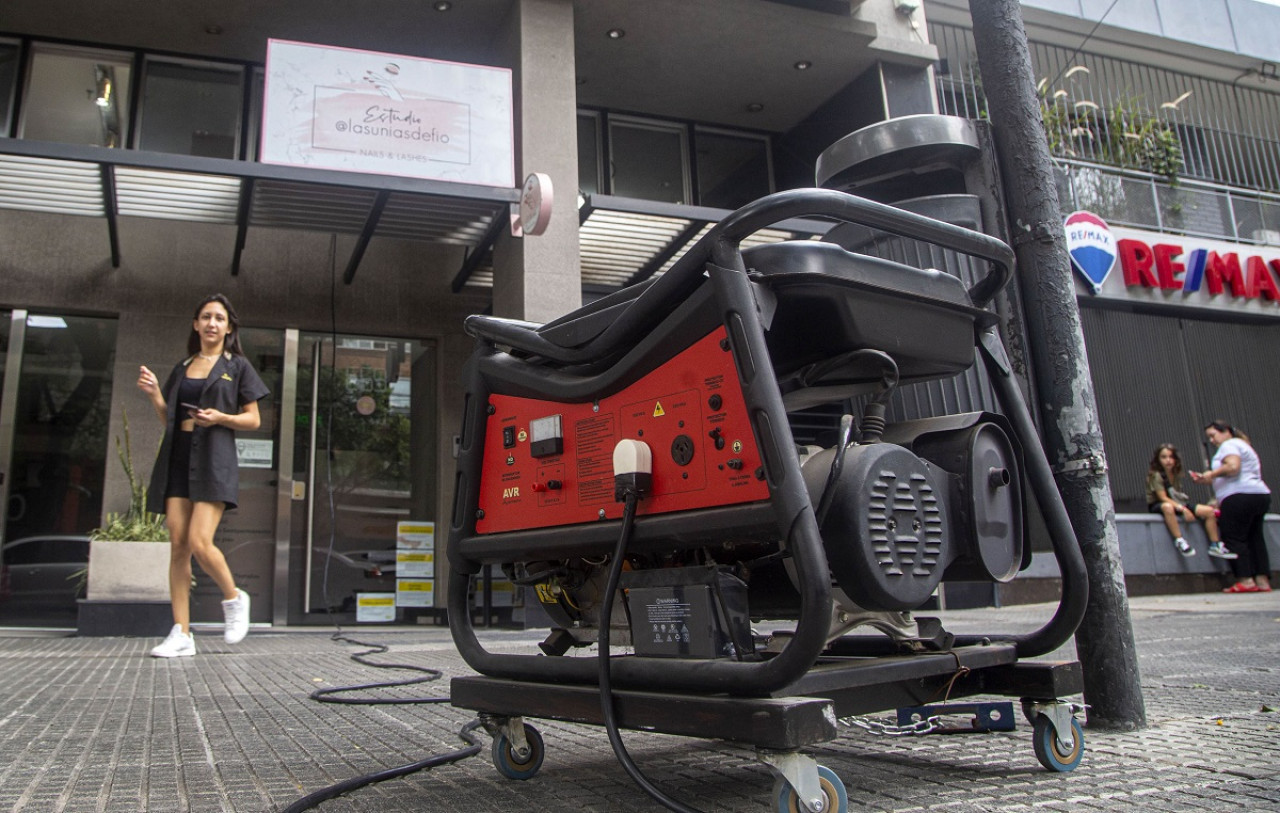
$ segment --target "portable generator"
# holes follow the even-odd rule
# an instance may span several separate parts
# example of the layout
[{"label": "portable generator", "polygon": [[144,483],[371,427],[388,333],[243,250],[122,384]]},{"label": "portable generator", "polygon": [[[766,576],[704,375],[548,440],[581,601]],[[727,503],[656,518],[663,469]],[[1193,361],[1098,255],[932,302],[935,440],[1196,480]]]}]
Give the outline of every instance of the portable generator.
[{"label": "portable generator", "polygon": [[[1061,700],[1082,690],[1078,663],[1023,661],[1066,643],[1083,615],[1088,590],[1082,557],[988,305],[1012,275],[1013,252],[996,238],[843,193],[813,188],[773,194],[724,217],[661,276],[624,289],[545,325],[472,315],[466,329],[478,342],[465,370],[465,403],[449,541],[449,623],[459,651],[480,675],[453,680],[452,703],[479,712],[494,736],[493,761],[503,775],[524,780],[539,770],[545,745],[525,716],[604,724],[625,767],[618,727],[750,744],[775,773],[778,810],[832,811],[847,808],[843,782],[801,750],[836,737],[838,719],[979,694],[1019,697],[1034,730],[1035,755],[1051,770],[1074,769],[1084,750],[1077,705]],[[935,618],[917,616],[945,580],[1007,582],[1030,562],[1026,490],[1035,496],[1062,573],[1062,597],[1052,619],[1032,634],[953,635]],[[740,247],[752,233],[801,216],[872,228],[975,258],[985,271],[970,287],[953,275],[869,256],[818,240]],[[552,622],[539,653],[497,651],[482,644],[472,615],[472,578],[488,565],[528,591]],[[885,420],[890,397],[900,385],[961,375],[978,356],[1001,409],[896,422]],[[797,443],[788,415],[832,403],[849,406],[827,447]]]}]

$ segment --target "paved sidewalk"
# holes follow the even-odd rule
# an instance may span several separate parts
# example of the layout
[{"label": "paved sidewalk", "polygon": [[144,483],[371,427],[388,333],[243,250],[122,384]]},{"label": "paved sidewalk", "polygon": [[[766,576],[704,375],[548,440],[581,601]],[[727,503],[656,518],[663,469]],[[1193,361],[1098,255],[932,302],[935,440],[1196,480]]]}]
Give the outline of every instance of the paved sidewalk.
[{"label": "paved sidewalk", "polygon": [[[220,634],[198,634],[199,656],[170,662],[145,657],[154,639],[0,637],[0,811],[280,811],[306,794],[345,779],[406,764],[461,747],[455,734],[472,716],[448,705],[342,706],[313,702],[307,696],[316,687],[383,681],[409,674],[368,668],[348,658],[362,649],[330,640],[330,631],[257,630],[236,648],[223,644]],[[1047,773],[1036,761],[1025,720],[1011,733],[889,738],[852,728],[809,752],[836,772],[848,787],[851,810],[960,812],[1043,810],[1276,811],[1280,807],[1280,591],[1266,595],[1149,597],[1131,600],[1150,727],[1133,733],[1087,732],[1085,762],[1072,774]],[[535,720],[547,743],[546,761],[536,777],[523,783],[500,778],[489,759],[487,736],[481,757],[373,785],[319,805],[320,811],[572,811],[608,813],[660,810],[618,767],[602,728]],[[664,791],[703,811],[771,811],[772,775],[746,749],[695,739],[627,732],[623,736],[641,769]],[[440,668],[449,676],[469,674],[444,629],[359,629],[348,631],[358,639],[391,644],[391,652],[371,659]],[[1052,606],[945,612],[947,628],[964,634],[1034,629]],[[494,646],[529,648],[537,634],[493,632]],[[446,681],[382,693],[415,696],[448,693]]]}]

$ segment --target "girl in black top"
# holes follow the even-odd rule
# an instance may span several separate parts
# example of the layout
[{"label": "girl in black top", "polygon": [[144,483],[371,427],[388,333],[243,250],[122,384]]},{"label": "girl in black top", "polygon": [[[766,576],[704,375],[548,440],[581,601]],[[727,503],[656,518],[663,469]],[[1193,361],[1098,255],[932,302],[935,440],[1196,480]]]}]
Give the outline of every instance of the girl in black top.
[{"label": "girl in black top", "polygon": [[170,587],[174,626],[166,640],[150,652],[155,657],[178,657],[195,655],[194,641],[189,632],[192,556],[222,590],[226,642],[238,643],[248,632],[250,597],[237,587],[222,552],[212,542],[224,511],[235,508],[238,497],[238,465],[234,431],[258,429],[260,422],[258,401],[269,392],[240,348],[237,314],[226,297],[217,293],[203,300],[196,309],[188,342],[188,357],[176,364],[162,388],[153,372],[142,365],[137,386],[146,394],[166,429],[148,491],[148,510],[166,515],[171,542]]},{"label": "girl in black top", "polygon": [[1179,519],[1203,521],[1211,544],[1207,552],[1213,556],[1221,556],[1226,552],[1219,537],[1216,509],[1212,506],[1194,503],[1178,488],[1184,471],[1183,465],[1176,446],[1170,443],[1163,443],[1156,448],[1149,466],[1146,485],[1146,496],[1149,513],[1161,514],[1179,552],[1186,556],[1193,556],[1196,550],[1182,535]]}]

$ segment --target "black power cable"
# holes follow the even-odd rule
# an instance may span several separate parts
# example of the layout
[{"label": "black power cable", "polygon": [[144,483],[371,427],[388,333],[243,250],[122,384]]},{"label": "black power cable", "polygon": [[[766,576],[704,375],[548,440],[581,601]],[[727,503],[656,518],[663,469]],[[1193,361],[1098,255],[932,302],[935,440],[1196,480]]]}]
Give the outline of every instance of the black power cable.
[{"label": "black power cable", "polygon": [[458,736],[470,745],[467,747],[444,754],[433,756],[417,762],[344,781],[315,792],[297,801],[284,810],[283,813],[300,813],[313,808],[322,802],[367,785],[419,771],[463,760],[479,754],[482,747],[472,732],[482,724],[479,720],[472,720],[460,729]]},{"label": "black power cable", "polygon": [[[351,692],[407,686],[431,682],[444,677],[441,670],[409,664],[369,661],[367,656],[389,652],[390,646],[362,641],[344,635],[340,622],[335,624],[336,630],[330,639],[370,648],[365,651],[352,654],[351,659],[363,665],[375,668],[408,670],[423,673],[421,677],[317,689],[308,696],[318,702],[354,705],[396,705],[448,703],[449,697],[390,698],[337,696]],[[483,724],[477,718],[463,726],[457,734],[469,746],[448,753],[432,756],[416,762],[345,780],[307,795],[284,809],[283,813],[300,813],[315,807],[323,802],[368,785],[469,758],[479,753],[482,747],[471,732]],[[334,400],[330,399],[327,412],[325,441],[326,475],[329,518],[329,543],[322,579],[322,591],[326,609],[332,619],[335,612],[329,593],[329,576],[336,539],[336,508],[334,498],[332,462]],[[329,368],[331,379],[336,382],[338,342],[336,304],[336,234],[331,240],[331,298],[330,305],[332,350]],[[318,358],[313,374],[319,377],[321,370]]]},{"label": "black power cable", "polygon": [[634,525],[638,496],[636,489],[628,487],[625,491],[623,523],[610,569],[599,621],[598,643],[599,689],[604,726],[616,757],[626,772],[649,796],[669,810],[679,813],[701,813],[666,795],[648,780],[631,758],[622,741],[615,716],[610,671],[609,634],[614,596],[618,588],[622,566]]},{"label": "black power cable", "polygon": [[310,694],[310,699],[320,702],[357,705],[397,705],[447,703],[450,697],[396,698],[383,698],[361,697],[356,698],[338,697],[336,695],[363,690],[388,688],[414,685],[435,681],[444,676],[441,670],[409,664],[393,664],[370,661],[367,656],[389,652],[389,645],[361,641],[345,636],[340,631],[331,635],[331,640],[345,642],[360,646],[371,647],[367,651],[351,654],[351,659],[361,664],[375,668],[410,670],[423,673],[423,677],[401,680],[317,689]]},{"label": "black power cable", "polygon": [[[388,645],[362,641],[346,636],[339,630],[330,639],[371,648],[351,655],[353,661],[375,668],[398,669],[421,672],[424,676],[405,680],[380,682],[317,689],[310,694],[310,699],[327,703],[358,705],[398,705],[448,703],[449,697],[392,698],[360,697],[340,697],[336,695],[357,691],[414,685],[438,680],[444,675],[441,670],[409,664],[374,662],[366,656],[388,652]],[[327,800],[368,785],[469,758],[480,753],[482,747],[471,733],[482,724],[477,718],[469,722],[458,732],[458,737],[468,743],[468,747],[426,758],[420,761],[349,779],[314,792],[293,803],[282,813],[299,813],[311,809]]]}]

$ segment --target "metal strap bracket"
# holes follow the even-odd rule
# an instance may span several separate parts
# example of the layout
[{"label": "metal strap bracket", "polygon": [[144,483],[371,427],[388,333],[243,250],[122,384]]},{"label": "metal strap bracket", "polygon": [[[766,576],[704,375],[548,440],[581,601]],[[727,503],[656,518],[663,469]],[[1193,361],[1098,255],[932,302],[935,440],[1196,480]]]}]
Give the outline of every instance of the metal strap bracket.
[{"label": "metal strap bracket", "polygon": [[1105,460],[1100,453],[1094,453],[1085,457],[1069,460],[1054,467],[1055,473],[1076,475],[1077,474],[1105,475],[1108,470]]},{"label": "metal strap bracket", "polygon": [[1042,221],[1028,228],[1019,223],[1017,232],[1013,238],[1012,242],[1015,247],[1036,241],[1048,243],[1052,243],[1059,239],[1061,232],[1061,225],[1048,221]]}]

